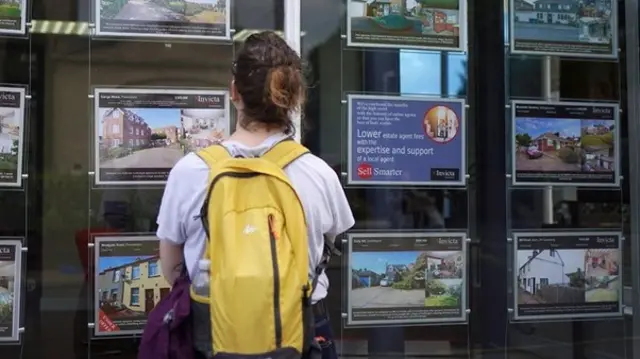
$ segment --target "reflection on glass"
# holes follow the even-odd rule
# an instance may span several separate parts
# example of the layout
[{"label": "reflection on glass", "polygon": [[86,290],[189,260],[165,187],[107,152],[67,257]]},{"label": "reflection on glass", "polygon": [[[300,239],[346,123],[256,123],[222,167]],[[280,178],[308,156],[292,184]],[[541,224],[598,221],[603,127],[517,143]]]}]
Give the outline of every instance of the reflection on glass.
[{"label": "reflection on glass", "polygon": [[553,195],[552,222],[548,223],[544,220],[545,209],[543,199],[543,189],[521,189],[511,191],[511,228],[516,229],[563,228],[569,229],[574,228],[610,229],[622,228],[623,223],[628,223],[628,206],[620,203],[619,194],[616,190],[601,190],[566,188],[554,188]]},{"label": "reflection on glass", "polygon": [[440,93],[441,85],[441,79],[440,52],[414,51],[410,51],[400,50],[400,84],[401,92],[407,94],[421,94],[436,95]]},{"label": "reflection on glass", "polygon": [[448,54],[447,57],[448,64],[447,69],[447,80],[448,82],[447,87],[449,96],[466,96],[467,92],[467,56],[460,54]]},{"label": "reflection on glass", "polygon": [[410,189],[354,189],[347,192],[356,221],[355,229],[451,229],[455,228],[459,229],[466,228],[467,220],[467,199],[466,192],[462,190]]},{"label": "reflection on glass", "polygon": [[[434,52],[430,51],[400,50],[400,83],[401,93],[406,94],[415,94],[449,96],[466,96],[467,70],[466,72],[467,60],[467,56],[463,54]],[[443,69],[442,56],[445,56],[446,63]]]}]

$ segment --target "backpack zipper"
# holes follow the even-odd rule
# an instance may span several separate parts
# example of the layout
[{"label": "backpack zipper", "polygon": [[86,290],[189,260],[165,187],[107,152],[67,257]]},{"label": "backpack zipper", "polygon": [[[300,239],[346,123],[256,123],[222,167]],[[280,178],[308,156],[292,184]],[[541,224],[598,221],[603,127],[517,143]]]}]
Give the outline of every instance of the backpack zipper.
[{"label": "backpack zipper", "polygon": [[281,321],[280,294],[280,278],[276,245],[277,236],[275,232],[274,223],[273,225],[274,218],[271,213],[268,217],[269,236],[271,252],[273,273],[273,280],[274,292],[273,296],[274,312],[275,340],[276,348],[281,348],[282,344],[282,325]]}]

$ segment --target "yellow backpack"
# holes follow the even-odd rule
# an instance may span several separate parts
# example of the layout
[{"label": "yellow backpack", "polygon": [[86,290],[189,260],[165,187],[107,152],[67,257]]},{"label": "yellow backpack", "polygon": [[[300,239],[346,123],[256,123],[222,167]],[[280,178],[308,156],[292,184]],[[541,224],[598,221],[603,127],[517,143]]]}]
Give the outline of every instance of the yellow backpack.
[{"label": "yellow backpack", "polygon": [[201,150],[198,154],[210,167],[209,188],[200,214],[209,241],[203,257],[210,258],[210,299],[191,294],[193,301],[209,305],[213,356],[247,356],[281,358],[298,358],[308,351],[314,340],[314,327],[310,296],[317,280],[309,276],[309,255],[306,220],[302,204],[283,169],[294,160],[309,152],[306,148],[292,140],[283,140],[259,158],[232,158],[224,146],[218,145]]}]

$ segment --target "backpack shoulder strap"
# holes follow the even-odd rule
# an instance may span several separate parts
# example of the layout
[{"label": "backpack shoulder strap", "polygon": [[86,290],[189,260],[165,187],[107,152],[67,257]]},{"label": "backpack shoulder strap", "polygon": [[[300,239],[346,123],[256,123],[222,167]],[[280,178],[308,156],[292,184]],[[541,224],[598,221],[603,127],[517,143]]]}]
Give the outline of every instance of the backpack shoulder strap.
[{"label": "backpack shoulder strap", "polygon": [[261,157],[274,163],[279,167],[283,169],[295,160],[304,155],[311,152],[307,148],[290,138],[288,138],[278,143],[261,156]]},{"label": "backpack shoulder strap", "polygon": [[222,145],[218,144],[218,145],[209,146],[197,152],[197,154],[211,169],[218,162],[231,157],[231,156],[227,149]]}]

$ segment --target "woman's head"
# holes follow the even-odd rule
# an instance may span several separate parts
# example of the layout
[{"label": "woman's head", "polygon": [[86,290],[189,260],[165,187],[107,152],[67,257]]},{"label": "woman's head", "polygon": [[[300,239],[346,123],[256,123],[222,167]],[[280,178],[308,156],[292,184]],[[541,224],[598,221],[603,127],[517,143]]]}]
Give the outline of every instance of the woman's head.
[{"label": "woman's head", "polygon": [[232,88],[232,99],[240,114],[238,124],[243,128],[250,129],[282,130],[289,134],[293,133],[295,129],[290,117],[291,112],[298,110],[303,106],[306,96],[306,86],[300,57],[280,36],[273,32],[256,33],[248,37],[243,46],[238,52],[232,68],[233,79]]}]

